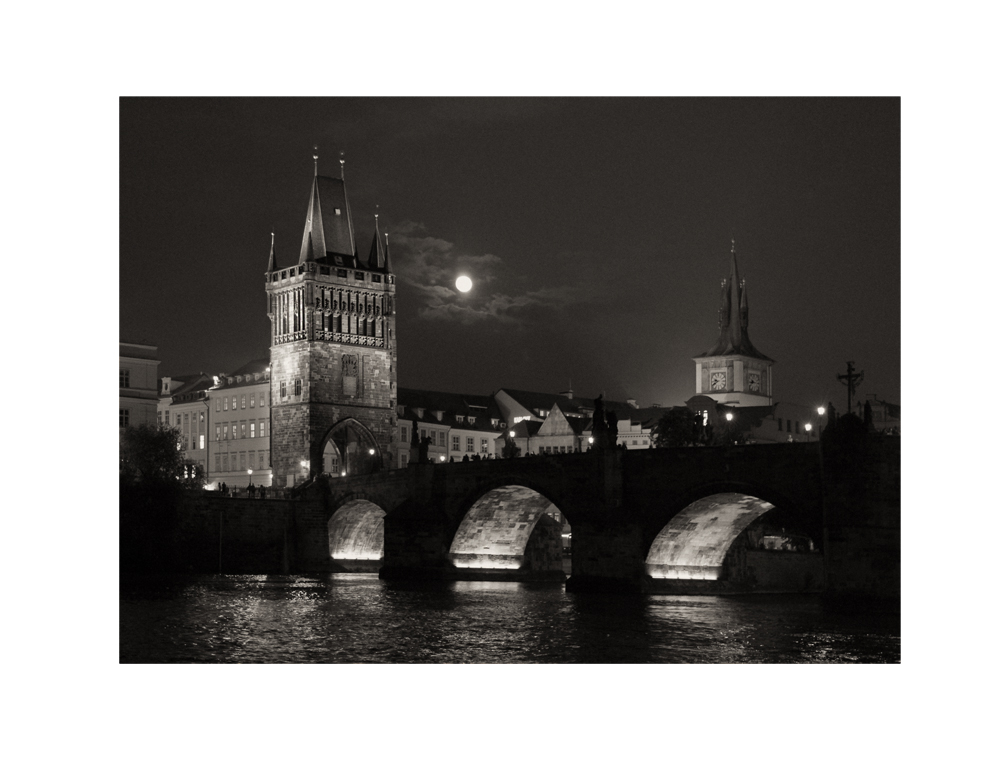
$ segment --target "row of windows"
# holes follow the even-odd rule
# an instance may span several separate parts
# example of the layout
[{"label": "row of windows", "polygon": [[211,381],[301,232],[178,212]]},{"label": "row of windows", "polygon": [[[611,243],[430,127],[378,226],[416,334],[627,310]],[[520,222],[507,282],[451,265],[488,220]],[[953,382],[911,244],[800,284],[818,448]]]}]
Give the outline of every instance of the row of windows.
[{"label": "row of windows", "polygon": [[267,437],[267,420],[262,419],[258,421],[238,422],[215,425],[215,440],[218,441],[231,439],[246,439],[249,431],[249,438],[263,437]]},{"label": "row of windows", "polygon": [[[280,275],[280,279],[292,278],[296,276],[296,268],[291,268],[286,271],[281,271]],[[336,269],[336,276],[340,278],[348,278],[348,273],[346,269]],[[321,264],[319,268],[320,275],[330,275],[330,268]],[[354,275],[355,280],[361,281],[365,281],[365,273],[356,271]],[[382,279],[381,275],[372,273],[371,281],[375,283],[381,283]],[[279,281],[279,273],[274,273],[271,278],[272,282]],[[297,267],[300,274],[305,272],[306,267],[304,264]]]},{"label": "row of windows", "polygon": [[217,454],[214,458],[214,472],[244,471],[248,469],[262,469],[270,467],[268,450]]},{"label": "row of windows", "polygon": [[[254,393],[242,394],[239,397],[239,409],[237,406],[237,398],[235,395],[231,396],[216,397],[216,412],[242,409],[246,410],[249,396],[249,407],[254,408],[257,401],[258,395]],[[259,392],[259,406],[264,408],[266,403],[264,391]]]}]

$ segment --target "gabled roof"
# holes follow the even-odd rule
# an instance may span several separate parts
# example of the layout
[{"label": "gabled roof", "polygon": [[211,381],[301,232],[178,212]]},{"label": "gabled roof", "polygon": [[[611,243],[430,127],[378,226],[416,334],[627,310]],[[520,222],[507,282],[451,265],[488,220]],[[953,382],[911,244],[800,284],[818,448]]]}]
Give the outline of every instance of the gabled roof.
[{"label": "gabled roof", "polygon": [[[397,387],[397,405],[403,407],[402,419],[409,421],[416,420],[429,424],[440,424],[449,426],[455,429],[498,433],[498,429],[493,427],[491,419],[503,420],[503,415],[490,396],[470,395],[429,390],[420,390]],[[417,408],[424,409],[424,417],[418,417],[416,413]],[[441,420],[435,414],[436,410],[441,412]],[[471,424],[469,419],[476,419]]]},{"label": "gabled roof", "polygon": [[340,179],[316,175],[313,183],[299,257],[299,263],[308,260],[331,261],[328,257],[337,256],[354,258],[356,254],[353,230],[344,181]]},{"label": "gabled roof", "polygon": [[575,414],[588,415],[593,412],[593,401],[581,398],[571,399],[563,394],[554,394],[504,388],[500,389],[531,413],[537,414],[538,410],[549,411],[556,404],[564,414]]}]

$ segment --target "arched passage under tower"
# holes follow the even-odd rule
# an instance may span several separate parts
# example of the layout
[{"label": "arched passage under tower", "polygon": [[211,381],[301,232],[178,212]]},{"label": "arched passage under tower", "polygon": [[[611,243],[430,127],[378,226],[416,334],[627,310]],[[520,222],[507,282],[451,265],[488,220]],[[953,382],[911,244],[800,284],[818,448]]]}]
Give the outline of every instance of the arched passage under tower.
[{"label": "arched passage under tower", "polygon": [[796,527],[796,519],[762,498],[735,492],[724,492],[696,499],[671,518],[653,540],[645,561],[646,572],[654,583],[654,588],[679,591],[736,591],[780,592],[820,590],[823,580],[823,559],[813,538]]},{"label": "arched passage under tower", "polygon": [[357,499],[346,503],[339,508],[328,521],[328,531],[329,552],[335,569],[342,572],[376,572],[381,565],[384,545],[384,523],[385,511],[377,505],[366,500]]},{"label": "arched passage under tower", "polygon": [[569,555],[570,526],[554,503],[542,494],[526,486],[506,485],[495,488],[478,498],[467,511],[453,537],[448,556],[455,568],[469,577],[549,578],[560,579],[565,577],[564,561]]},{"label": "arched passage under tower", "polygon": [[325,435],[321,449],[322,453],[321,465],[323,473],[333,477],[371,474],[380,470],[382,463],[382,455],[375,437],[369,429],[355,419],[345,419],[334,425]]}]

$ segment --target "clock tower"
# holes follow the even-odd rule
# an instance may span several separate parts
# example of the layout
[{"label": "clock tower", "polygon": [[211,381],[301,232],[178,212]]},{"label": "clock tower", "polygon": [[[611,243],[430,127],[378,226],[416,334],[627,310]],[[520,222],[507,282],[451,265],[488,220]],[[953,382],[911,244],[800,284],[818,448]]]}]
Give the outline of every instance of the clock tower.
[{"label": "clock tower", "polygon": [[396,424],[396,289],[386,241],[378,232],[377,215],[371,248],[366,258],[357,251],[341,161],[341,178],[319,176],[316,166],[299,256],[294,265],[281,267],[276,260],[273,239],[265,284],[271,328],[271,462],[276,486],[291,486],[324,472],[333,477],[369,473],[389,467]]},{"label": "clock tower", "polygon": [[731,252],[731,264],[729,277],[722,280],[721,304],[719,312],[719,337],[713,348],[694,358],[696,365],[696,394],[709,396],[719,403],[746,406],[762,406],[772,404],[772,366],[775,362],[757,350],[752,344],[747,333],[748,321],[748,302],[745,280],[739,277],[734,240]]}]

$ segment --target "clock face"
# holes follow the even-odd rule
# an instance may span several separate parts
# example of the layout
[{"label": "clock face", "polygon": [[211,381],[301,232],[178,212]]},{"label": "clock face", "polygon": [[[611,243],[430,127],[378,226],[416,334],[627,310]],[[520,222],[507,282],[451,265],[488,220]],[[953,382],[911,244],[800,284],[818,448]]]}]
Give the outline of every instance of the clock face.
[{"label": "clock face", "polygon": [[718,390],[725,389],[726,383],[726,375],[722,372],[714,372],[711,376],[711,388],[714,390]]},{"label": "clock face", "polygon": [[749,389],[756,392],[760,390],[760,374],[750,372],[749,375]]}]

